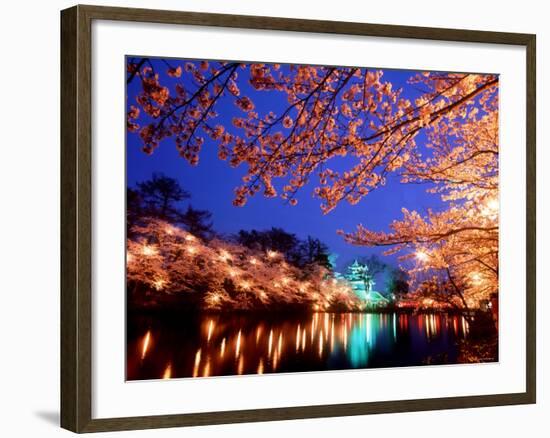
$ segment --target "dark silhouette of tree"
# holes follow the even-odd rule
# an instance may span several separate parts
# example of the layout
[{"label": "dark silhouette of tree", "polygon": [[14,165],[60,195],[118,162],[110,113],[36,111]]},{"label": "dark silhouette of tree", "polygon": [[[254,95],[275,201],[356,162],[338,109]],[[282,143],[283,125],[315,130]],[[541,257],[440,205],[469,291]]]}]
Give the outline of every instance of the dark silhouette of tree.
[{"label": "dark silhouette of tree", "polygon": [[301,243],[300,248],[300,252],[302,256],[302,262],[305,266],[309,264],[322,266],[328,269],[333,269],[329,259],[329,250],[327,246],[322,242],[318,239],[311,236],[308,236],[306,240]]},{"label": "dark silhouette of tree", "polygon": [[399,268],[389,267],[387,271],[388,274],[387,287],[388,292],[395,295],[403,295],[409,293],[409,287],[408,276],[406,272]]},{"label": "dark silhouette of tree", "polygon": [[127,188],[126,200],[127,206],[127,232],[130,233],[132,225],[136,224],[138,220],[143,214],[143,201],[140,193],[138,190],[131,188]]},{"label": "dark silhouette of tree", "polygon": [[184,225],[187,231],[196,236],[204,240],[209,240],[213,237],[215,233],[212,227],[211,219],[212,215],[210,211],[204,210],[196,209],[189,205],[184,213],[180,215],[178,222]]},{"label": "dark silhouette of tree", "polygon": [[130,233],[133,225],[140,223],[146,218],[158,219],[169,222],[175,225],[182,225],[190,233],[204,240],[208,240],[214,237],[215,233],[213,229],[211,220],[212,214],[206,210],[195,209],[189,204],[185,210],[181,204],[181,202],[191,197],[190,193],[181,187],[177,180],[155,172],[151,179],[138,183],[135,188],[127,188],[127,223],[128,233]]},{"label": "dark silhouette of tree", "polygon": [[137,184],[138,190],[143,202],[143,214],[146,216],[157,218],[171,222],[178,222],[181,212],[178,203],[186,199],[190,198],[190,194],[180,186],[177,180],[166,176],[161,173],[154,173],[151,179]]},{"label": "dark silhouette of tree", "polygon": [[330,269],[331,265],[329,259],[328,247],[318,239],[308,236],[306,240],[301,240],[294,234],[288,232],[280,228],[273,227],[271,229],[262,231],[254,230],[240,230],[235,237],[236,241],[242,245],[252,249],[264,251],[275,251],[282,254],[287,261],[293,265],[302,269],[310,265],[319,265]]},{"label": "dark silhouette of tree", "polygon": [[294,264],[298,261],[299,257],[298,248],[300,242],[298,238],[295,234],[289,233],[280,228],[272,227],[271,229],[262,231],[256,230],[240,230],[235,237],[238,243],[252,249],[264,251],[275,251],[284,255],[286,260]]},{"label": "dark silhouette of tree", "polygon": [[361,257],[357,260],[362,264],[367,265],[368,267],[369,274],[373,277],[385,271],[387,267],[386,263],[383,262],[378,256],[373,254],[373,255],[366,257]]}]

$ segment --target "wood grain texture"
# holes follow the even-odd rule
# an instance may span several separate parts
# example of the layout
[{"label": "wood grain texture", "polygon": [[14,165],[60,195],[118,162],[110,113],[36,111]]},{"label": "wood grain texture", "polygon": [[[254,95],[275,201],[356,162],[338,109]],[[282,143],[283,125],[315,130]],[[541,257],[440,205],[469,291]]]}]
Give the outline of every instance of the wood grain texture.
[{"label": "wood grain texture", "polygon": [[61,338],[60,350],[61,360],[61,400],[61,426],[73,430],[77,429],[76,418],[77,394],[78,394],[76,358],[78,329],[76,311],[76,275],[77,271],[74,259],[77,253],[76,246],[76,138],[77,129],[76,114],[76,68],[74,64],[76,57],[76,7],[64,12],[61,18],[61,107],[62,111],[61,120],[61,227],[60,231],[61,241],[60,253],[61,257]]},{"label": "wood grain texture", "polygon": [[526,109],[526,163],[527,167],[526,204],[526,225],[527,229],[526,244],[526,362],[526,391],[532,403],[536,403],[536,39],[535,35],[531,35],[526,44],[526,77],[527,81],[526,98],[527,102]]},{"label": "wood grain texture", "polygon": [[[536,399],[536,231],[536,155],[535,148],[536,126],[536,79],[535,75],[536,39],[534,35],[494,32],[296,19],[89,6],[76,6],[61,12],[61,426],[75,432],[88,432],[282,420],[475,407],[534,403]],[[314,406],[120,418],[92,419],[92,291],[91,286],[92,220],[91,73],[91,20],[110,20],[320,33],[481,43],[525,45],[527,56],[527,139],[527,245],[527,314],[526,389],[523,393]]]}]

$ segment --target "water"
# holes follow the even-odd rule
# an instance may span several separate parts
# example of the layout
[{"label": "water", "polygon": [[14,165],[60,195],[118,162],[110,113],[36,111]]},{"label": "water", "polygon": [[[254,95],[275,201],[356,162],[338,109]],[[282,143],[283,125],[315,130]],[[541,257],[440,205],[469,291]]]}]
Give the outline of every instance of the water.
[{"label": "water", "polygon": [[410,315],[406,314],[346,313],[315,313],[310,315],[272,316],[222,314],[216,315],[167,317],[151,316],[128,316],[127,379],[133,380],[231,375],[315,371],[457,363],[458,350],[457,341],[468,338],[468,324],[462,316],[435,314]]}]

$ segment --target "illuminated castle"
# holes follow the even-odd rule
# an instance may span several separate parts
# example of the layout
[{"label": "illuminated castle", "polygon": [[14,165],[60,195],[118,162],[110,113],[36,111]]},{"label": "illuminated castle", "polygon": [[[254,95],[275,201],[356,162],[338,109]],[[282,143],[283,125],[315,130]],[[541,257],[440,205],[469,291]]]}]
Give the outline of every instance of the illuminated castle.
[{"label": "illuminated castle", "polygon": [[389,301],[378,292],[373,290],[375,283],[373,276],[369,272],[368,266],[355,260],[347,269],[347,273],[343,275],[337,274],[338,277],[346,280],[351,286],[356,295],[363,301],[369,305],[385,305]]}]

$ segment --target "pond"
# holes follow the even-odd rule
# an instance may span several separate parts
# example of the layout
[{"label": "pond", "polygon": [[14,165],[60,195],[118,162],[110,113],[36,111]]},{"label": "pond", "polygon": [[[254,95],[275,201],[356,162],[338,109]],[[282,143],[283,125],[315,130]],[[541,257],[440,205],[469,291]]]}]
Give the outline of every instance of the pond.
[{"label": "pond", "polygon": [[358,313],[316,313],[305,315],[276,315],[228,314],[196,315],[183,314],[178,316],[128,315],[127,380],[134,380],[313,371],[409,366],[458,363],[458,341],[468,339],[468,324],[464,316],[440,314]]}]

